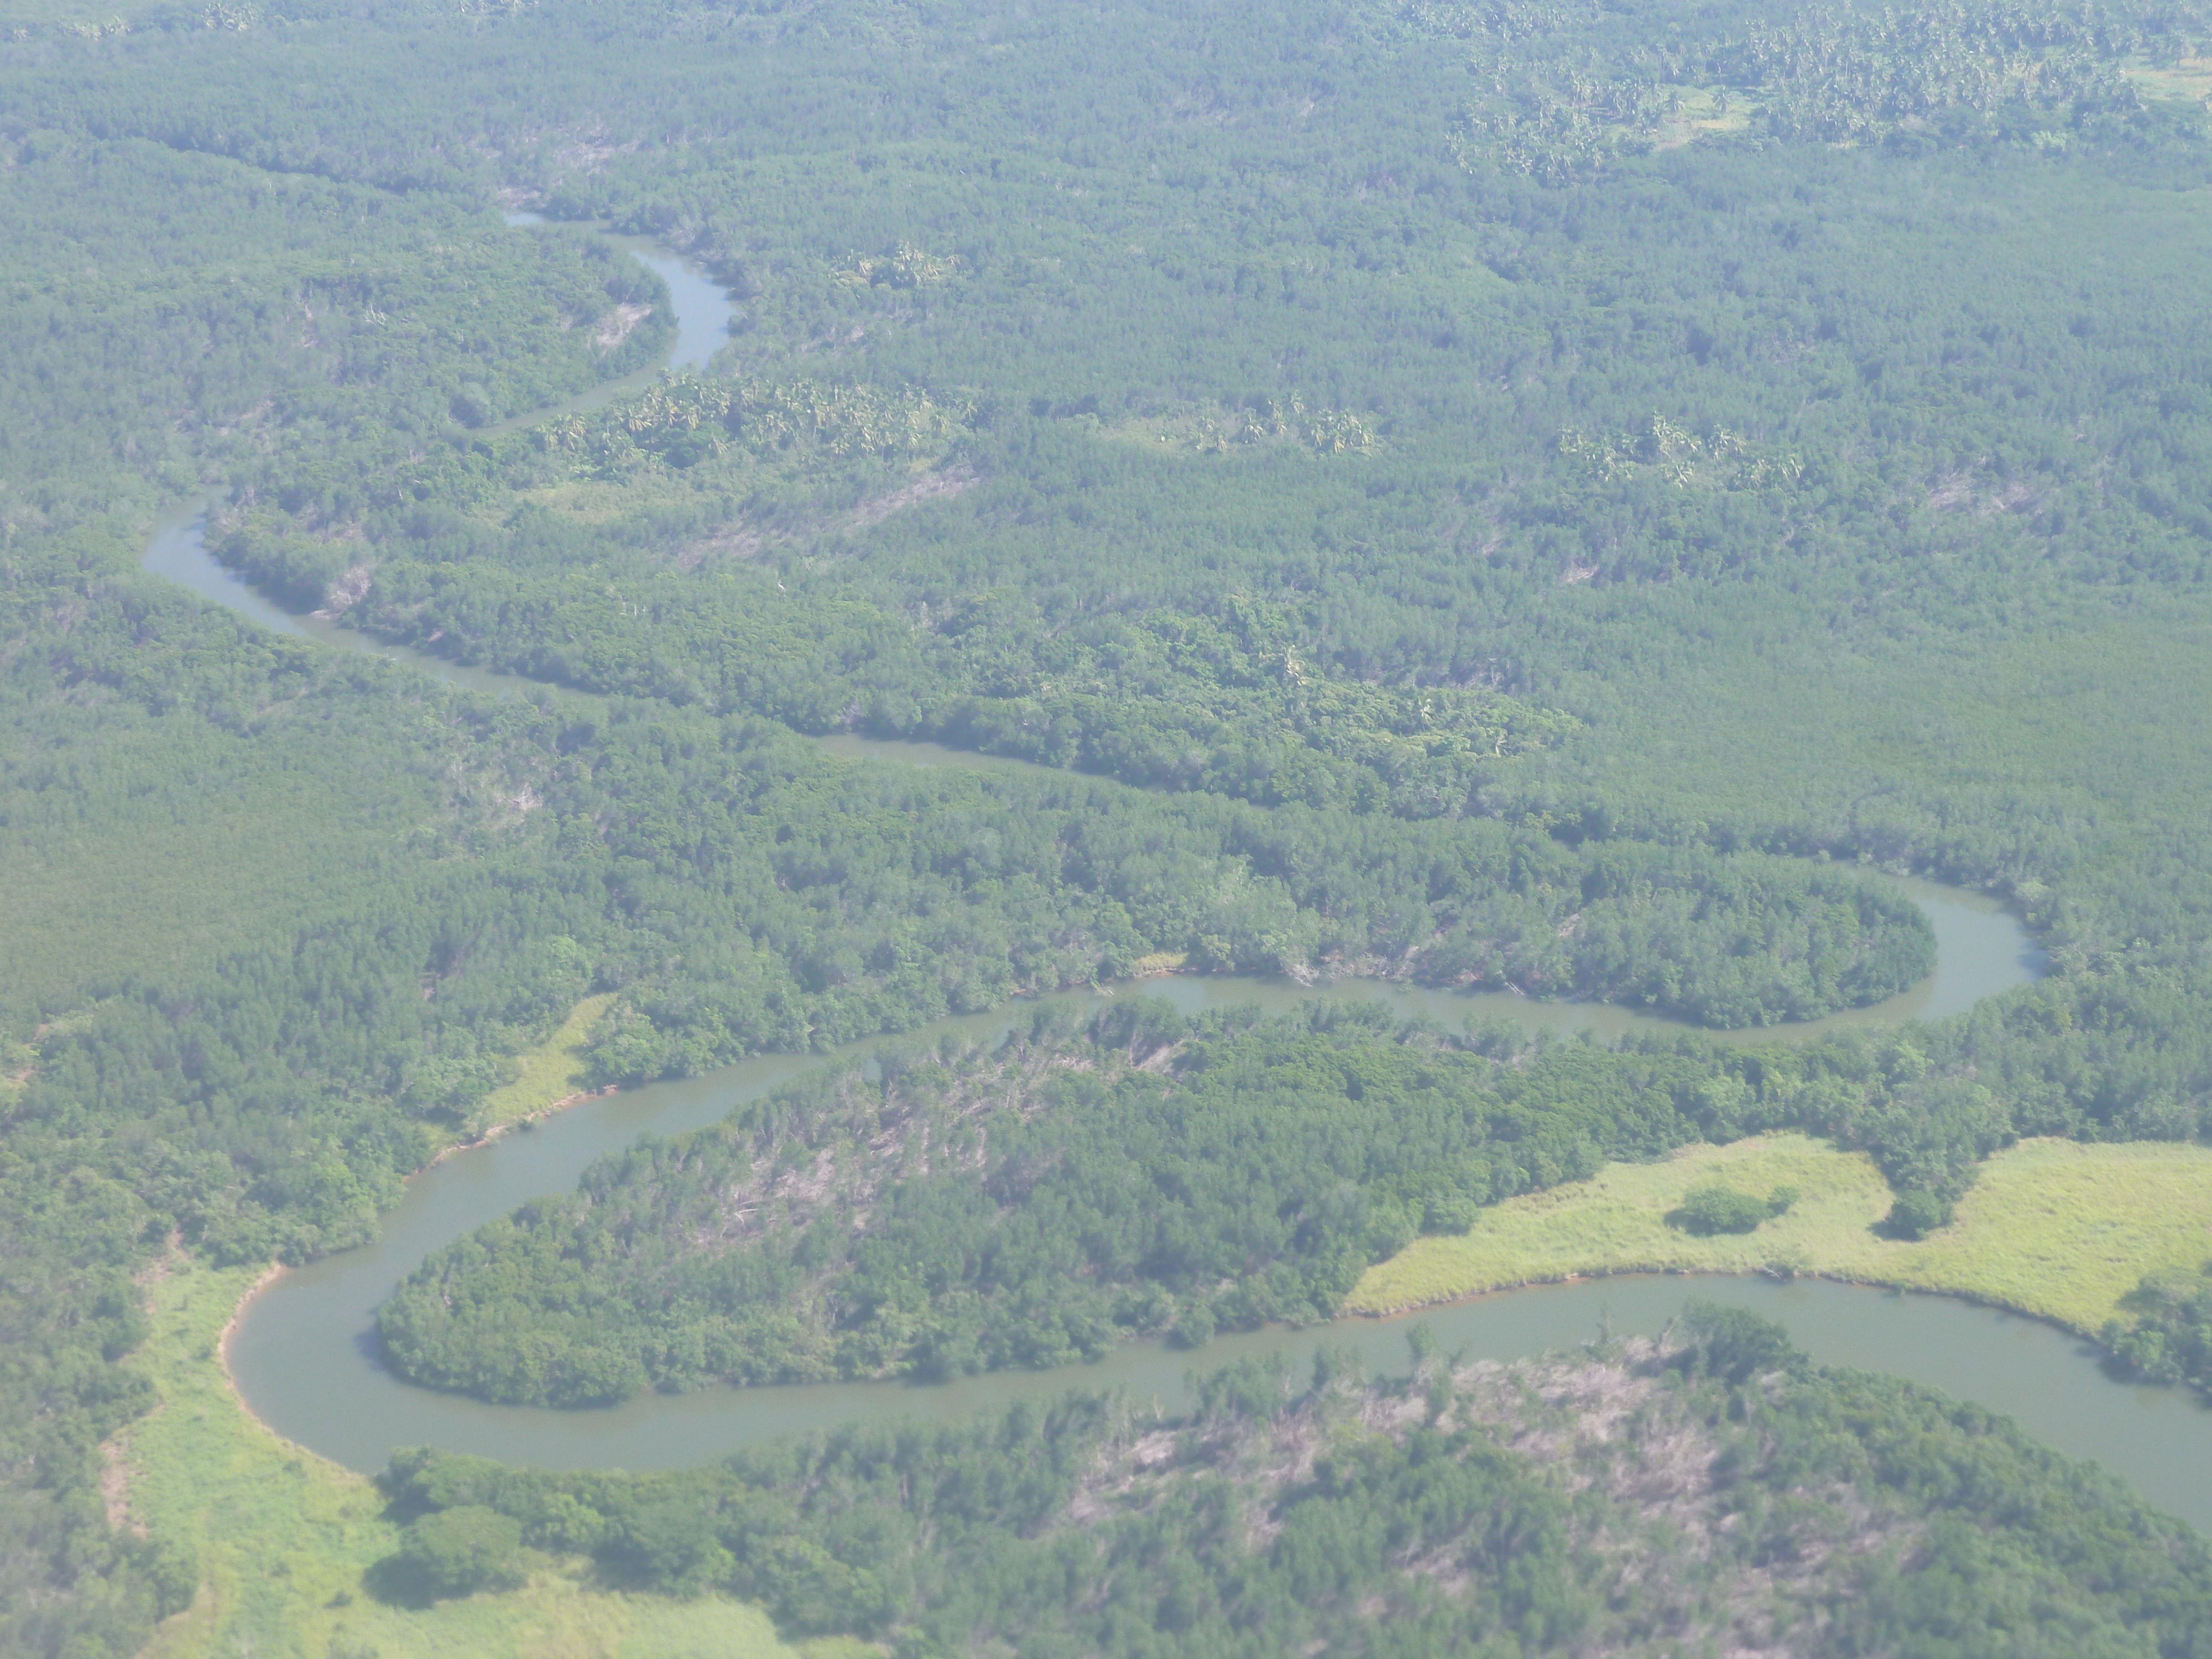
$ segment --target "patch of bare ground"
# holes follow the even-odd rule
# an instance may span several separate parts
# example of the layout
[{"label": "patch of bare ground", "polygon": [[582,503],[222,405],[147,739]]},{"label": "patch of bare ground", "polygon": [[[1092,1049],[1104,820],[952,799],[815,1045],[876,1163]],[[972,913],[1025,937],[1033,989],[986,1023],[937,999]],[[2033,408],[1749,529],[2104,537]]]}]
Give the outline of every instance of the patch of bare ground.
[{"label": "patch of bare ground", "polygon": [[970,467],[957,465],[925,475],[896,489],[866,498],[841,514],[812,517],[782,525],[765,526],[740,521],[726,525],[683,546],[673,562],[682,569],[695,569],[709,558],[746,560],[755,557],[769,546],[799,546],[836,535],[850,535],[870,529],[902,511],[927,502],[954,498],[975,486],[981,479]]},{"label": "patch of bare ground", "polygon": [[710,556],[738,561],[752,559],[767,545],[768,538],[761,531],[743,524],[724,526],[711,534],[688,544],[678,552],[675,562],[678,568],[686,570],[696,569]]},{"label": "patch of bare ground", "polygon": [[[1015,1042],[991,1059],[972,1062],[955,1073],[926,1064],[880,1085],[854,1072],[839,1079],[833,1101],[800,1137],[759,1146],[747,1169],[721,1188],[710,1212],[696,1216],[685,1236],[689,1249],[707,1254],[743,1248],[777,1225],[802,1228],[825,1211],[842,1210],[856,1232],[865,1226],[884,1188],[894,1181],[915,1181],[946,1170],[981,1170],[989,1164],[991,1116],[1008,1112],[1027,1123],[1048,1108],[1041,1085],[1053,1071],[1091,1069],[1088,1064],[1044,1047]],[[1176,1044],[1130,1060],[1151,1069],[1164,1069]]]},{"label": "patch of bare ground", "polygon": [[640,147],[640,141],[635,138],[617,143],[609,131],[603,127],[565,133],[551,147],[550,156],[560,177],[597,173],[617,155],[633,152]]},{"label": "patch of bare ground", "polygon": [[601,354],[612,351],[622,344],[644,319],[652,314],[653,307],[648,305],[625,302],[617,305],[601,319],[592,336],[592,347]]},{"label": "patch of bare ground", "polygon": [[866,499],[846,514],[840,526],[848,532],[870,527],[905,509],[931,501],[953,498],[974,487],[980,478],[972,470],[962,465],[927,475],[899,489]]},{"label": "patch of bare ground", "polygon": [[[127,1434],[101,1443],[99,1449],[103,1463],[99,1485],[106,1523],[112,1531],[127,1531],[141,1540],[149,1535],[144,1522],[133,1515],[130,1506],[130,1490],[133,1470],[129,1460],[130,1446]],[[154,1409],[156,1413],[163,1408],[157,1405]]]},{"label": "patch of bare ground", "polygon": [[[106,1521],[112,1531],[127,1531],[142,1540],[149,1535],[145,1522],[132,1513],[130,1502],[131,1488],[135,1472],[131,1458],[133,1435],[139,1425],[166,1409],[167,1401],[157,1402],[149,1413],[97,1447],[102,1464],[99,1485]],[[185,1258],[181,1232],[173,1227],[160,1254],[150,1259],[133,1274],[133,1282],[143,1293],[171,1276]]]},{"label": "patch of bare ground", "polygon": [[2034,517],[2044,510],[2044,495],[2022,479],[1996,479],[1975,471],[1954,470],[1939,475],[1928,487],[1925,504],[1934,511],[1969,513],[1984,519],[2009,514]]},{"label": "patch of bare ground", "polygon": [[168,1279],[184,1259],[184,1244],[180,1231],[173,1227],[161,1253],[151,1259],[133,1275],[133,1282],[143,1290]]},{"label": "patch of bare ground", "polygon": [[365,563],[351,567],[327,592],[324,607],[313,613],[316,617],[325,620],[333,619],[364,598],[369,590],[373,577],[371,568]]}]

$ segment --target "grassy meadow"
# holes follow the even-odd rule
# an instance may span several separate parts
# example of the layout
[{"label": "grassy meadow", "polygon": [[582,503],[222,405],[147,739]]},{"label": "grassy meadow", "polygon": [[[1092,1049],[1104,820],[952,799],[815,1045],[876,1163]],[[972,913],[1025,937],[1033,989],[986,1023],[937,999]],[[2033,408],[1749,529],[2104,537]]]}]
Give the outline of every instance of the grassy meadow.
[{"label": "grassy meadow", "polygon": [[382,1605],[363,1590],[363,1571],[398,1547],[400,1532],[371,1481],[277,1437],[244,1409],[219,1360],[221,1331],[255,1282],[254,1269],[215,1270],[174,1252],[147,1281],[152,1335],[128,1363],[154,1378],[161,1403],[111,1447],[111,1504],[125,1523],[163,1539],[198,1540],[203,1584],[193,1607],[161,1626],[144,1659],[196,1659],[199,1656],[362,1659],[763,1659],[794,1653],[830,1659],[850,1646],[836,1643],[786,1647],[760,1609],[717,1596],[687,1601],[607,1590],[592,1582],[585,1561],[542,1558],[524,1589],[412,1608]]},{"label": "grassy meadow", "polygon": [[[1878,1170],[1864,1157],[1794,1133],[1759,1137],[1723,1146],[1694,1146],[1655,1164],[1610,1164],[1589,1180],[1515,1199],[1488,1211],[1466,1236],[1425,1237],[1364,1274],[1346,1301],[1346,1311],[1377,1315],[1514,1286],[1579,1276],[1644,1271],[1805,1273],[1966,1296],[2094,1333],[2148,1272],[2197,1267],[2212,1254],[2212,1148],[2166,1143],[2087,1145],[2057,1139],[2027,1140],[1990,1158],[1951,1225],[1920,1243],[1887,1238],[1875,1230],[1893,1197]],[[1698,1237],[1665,1219],[1693,1187],[1714,1182],[1762,1196],[1785,1184],[1801,1193],[1792,1209],[1747,1235]]]}]

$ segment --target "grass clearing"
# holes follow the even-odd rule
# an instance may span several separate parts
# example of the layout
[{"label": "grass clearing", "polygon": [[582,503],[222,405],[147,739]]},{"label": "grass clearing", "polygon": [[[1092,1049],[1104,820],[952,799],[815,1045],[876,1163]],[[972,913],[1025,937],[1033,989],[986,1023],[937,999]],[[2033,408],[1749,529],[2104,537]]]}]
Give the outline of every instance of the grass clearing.
[{"label": "grass clearing", "polygon": [[414,1609],[381,1605],[363,1590],[363,1571],[397,1547],[401,1534],[372,1482],[277,1437],[243,1408],[218,1359],[221,1331],[258,1278],[254,1269],[214,1270],[177,1254],[148,1285],[152,1336],[128,1362],[155,1379],[161,1403],[109,1449],[127,1472],[127,1520],[161,1538],[198,1541],[203,1582],[194,1606],[161,1626],[143,1659],[191,1659],[250,1654],[263,1659],[836,1659],[875,1650],[850,1641],[783,1644],[763,1610],[719,1596],[686,1602],[597,1589],[583,1560],[544,1558],[525,1589]]},{"label": "grass clearing", "polygon": [[2212,104],[2212,54],[2185,58],[2164,67],[2142,64],[2124,66],[2122,72],[2148,95],[2159,98],[2191,100]]},{"label": "grass clearing", "polygon": [[588,1079],[584,1049],[591,1030],[616,1001],[616,994],[606,993],[583,999],[544,1042],[520,1057],[521,1070],[519,1077],[487,1097],[471,1120],[479,1133],[489,1133],[544,1113],[585,1090]]},{"label": "grass clearing", "polygon": [[1655,147],[1662,149],[1675,149],[1700,139],[1748,131],[1754,105],[1750,94],[1739,93],[1735,98],[1727,98],[1717,88],[1672,83],[1660,89],[1672,99],[1674,106],[1662,121]]},{"label": "grass clearing", "polygon": [[[1886,1238],[1875,1231],[1893,1196],[1872,1160],[1801,1134],[1775,1134],[1719,1146],[1693,1146],[1656,1164],[1609,1164],[1594,1178],[1496,1206],[1464,1237],[1425,1238],[1364,1274],[1346,1302],[1346,1312],[1384,1313],[1532,1283],[1632,1271],[1791,1272],[1963,1295],[2094,1333],[2147,1273],[2197,1267],[2212,1252],[2212,1148],[2164,1142],[2093,1146],[2057,1139],[2027,1140],[1989,1159],[1952,1225],[1921,1243]],[[1692,1187],[1714,1181],[1761,1196],[1784,1183],[1801,1189],[1796,1206],[1747,1235],[1695,1237],[1664,1220]]]}]

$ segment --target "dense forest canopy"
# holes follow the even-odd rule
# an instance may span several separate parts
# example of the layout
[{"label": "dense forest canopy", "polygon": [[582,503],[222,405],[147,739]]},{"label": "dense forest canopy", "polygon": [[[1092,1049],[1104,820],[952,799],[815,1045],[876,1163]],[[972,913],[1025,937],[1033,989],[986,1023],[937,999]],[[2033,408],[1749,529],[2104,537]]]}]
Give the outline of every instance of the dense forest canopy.
[{"label": "dense forest canopy", "polygon": [[[1863,1147],[1937,1213],[2014,1135],[2195,1138],[2211,1094],[2203,733],[2212,347],[2203,301],[2212,15],[2185,4],[1934,4],[1054,6],[308,3],[80,8],[35,0],[0,27],[0,870],[9,923],[0,998],[0,1650],[128,1654],[198,1583],[191,1542],[110,1525],[100,1444],[147,1407],[136,1275],[171,1242],[218,1261],[301,1261],[369,1237],[400,1187],[586,993],[616,997],[589,1047],[595,1082],[693,1073],[757,1051],[814,1049],[1150,966],[1386,975],[1621,1001],[1714,1026],[1770,1024],[1875,1001],[1925,972],[1927,927],[1856,866],[1920,870],[2004,896],[2052,947],[2052,978],[1933,1029],[1757,1060],[1699,1043],[1621,1054],[1358,1027],[1188,1033],[1237,1064],[1161,1078],[1127,1052],[1021,1131],[1079,1164],[1116,1110],[1153,1114],[1152,1170],[1199,1146],[1223,1179],[1263,1167],[1168,1120],[1352,1136],[1365,1164],[1341,1212],[1223,1269],[1206,1248],[1123,1273],[1134,1317],[1066,1295],[1078,1263],[1047,1250],[1005,1281],[1091,1322],[1030,1352],[983,1352],[981,1279],[931,1293],[948,1369],[1088,1350],[1098,1332],[1318,1312],[1352,1256],[1585,1159],[1797,1122]],[[514,1270],[477,1310],[538,1320],[636,1180],[805,1149],[852,1113],[945,1112],[973,1079],[1114,1036],[1058,1033],[1010,1055],[944,1056],[872,1096],[846,1077],[678,1147],[650,1147],[436,1271]],[[872,1237],[802,1260],[797,1225],[719,1258],[643,1249],[592,1291],[614,1385],[917,1367],[933,1352],[907,1329],[846,1364],[821,1320],[709,1364],[710,1273],[864,1283]],[[155,518],[204,499],[221,556],[297,610],[560,688],[499,699],[256,629],[137,568]],[[728,1540],[663,1516],[606,1559],[644,1583],[740,1583],[793,1629],[888,1629],[852,1575],[889,1569],[779,1518],[823,1586],[817,1616]],[[731,340],[700,373],[529,418],[659,361],[674,327],[665,289],[590,226],[651,234],[708,264],[737,301]],[[2058,1545],[1950,1540],[1967,1646],[2058,1582]],[[1571,1529],[1460,1632],[1544,1642],[1595,1606]],[[925,1253],[1030,1224],[974,1170],[887,1188]],[[408,1292],[423,1377],[525,1398],[566,1394]],[[840,763],[798,733],[926,737],[1050,769],[981,774]],[[2077,1616],[2159,1632],[2202,1570],[2159,1543]],[[538,1519],[500,1511],[426,1531],[414,1571],[555,1545]],[[1231,1620],[1191,1533],[1159,1545],[1152,1613]],[[1402,1113],[1344,1119],[1341,1053],[1433,1071]],[[2193,1291],[2146,1291],[2136,1364],[2197,1367]],[[1534,1480],[1454,1443],[1451,1467],[1550,1526]],[[1866,1642],[1925,1626],[1925,1603],[1886,1577]],[[1498,1150],[1509,1104],[1565,1135],[1544,1161]],[[663,1332],[618,1292],[655,1273],[684,1288]],[[1885,1487],[1932,1504],[1940,1457],[1901,1452]],[[1288,1565],[1301,1631],[1350,1629]],[[975,1632],[976,1602],[929,1591],[931,1630]],[[1028,1627],[1104,1644],[1071,1603]]]},{"label": "dense forest canopy", "polygon": [[386,1565],[394,1585],[434,1595],[456,1576],[513,1571],[533,1552],[588,1552],[617,1583],[687,1591],[726,1584],[769,1606],[785,1633],[862,1632],[896,1653],[1274,1654],[1312,1645],[1359,1655],[1681,1651],[1688,1642],[1813,1653],[2075,1651],[2142,1656],[2190,1650],[2206,1628],[2208,1565],[2203,1540],[1975,1409],[1888,1378],[1808,1367],[1778,1328],[1744,1311],[1702,1308],[1663,1344],[1643,1340],[1520,1366],[1458,1365],[1416,1340],[1413,1378],[1375,1382],[1325,1353],[1309,1383],[1250,1362],[1206,1378],[1196,1413],[1165,1421],[1123,1401],[1073,1396],[1047,1412],[1024,1406],[962,1429],[854,1430],[675,1476],[551,1475],[426,1451],[395,1457],[386,1486],[417,1534]]},{"label": "dense forest canopy", "polygon": [[[2191,1113],[2160,1086],[2175,1062],[2119,1034],[2148,1012],[2100,1008],[2078,1030],[2048,993],[1944,1031],[1931,1054],[1907,1037],[1764,1048],[1652,1040],[1617,1051],[1480,1029],[1455,1036],[1369,1005],[1325,1005],[1269,1022],[1252,1013],[1184,1020],[1161,1004],[1125,1000],[1083,1024],[1048,1013],[1003,1045],[892,1048],[741,1109],[723,1125],[599,1160],[570,1197],[550,1195],[433,1255],[378,1312],[384,1359],[407,1380],[506,1403],[603,1406],[639,1391],[893,1376],[941,1380],[999,1367],[1065,1365],[1151,1334],[1198,1346],[1218,1331],[1331,1318],[1363,1271],[1425,1233],[1464,1233],[1485,1206],[1686,1146],[1798,1127],[1870,1153],[1899,1197],[1890,1224],[1914,1235],[1944,1225],[1984,1158],[2022,1133],[2170,1136]],[[2209,1379],[2203,1293],[2145,1288],[2141,1329],[2110,1339],[2124,1360],[2162,1378]],[[2201,1076],[2201,1042],[2181,1065]]]}]

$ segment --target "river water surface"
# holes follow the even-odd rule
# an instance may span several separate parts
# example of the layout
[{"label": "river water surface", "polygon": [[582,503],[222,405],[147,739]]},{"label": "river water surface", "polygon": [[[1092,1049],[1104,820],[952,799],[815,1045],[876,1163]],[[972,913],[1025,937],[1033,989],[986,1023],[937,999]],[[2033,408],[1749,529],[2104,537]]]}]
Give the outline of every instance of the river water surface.
[{"label": "river water surface", "polygon": [[[617,1409],[580,1413],[493,1406],[402,1385],[378,1363],[372,1315],[396,1283],[436,1249],[533,1197],[571,1188],[588,1162],[646,1133],[670,1134],[720,1120],[734,1106],[823,1062],[820,1057],[781,1056],[588,1101],[538,1126],[444,1161],[414,1179],[377,1243],[284,1275],[243,1311],[228,1355],[248,1404],[278,1432],[356,1469],[380,1469],[395,1446],[427,1444],[550,1467],[653,1468],[695,1465],[776,1436],[866,1418],[945,1418],[1073,1387],[1124,1389],[1171,1412],[1183,1401],[1187,1370],[1272,1352],[1301,1367],[1319,1343],[1352,1344],[1379,1373],[1405,1369],[1407,1328],[1426,1322],[1450,1350],[1504,1359],[1589,1340],[1604,1323],[1618,1333],[1656,1333],[1692,1295],[1750,1307],[1783,1322],[1814,1357],[1908,1376],[2014,1417],[2031,1435],[2110,1468],[2157,1504],[2212,1530],[2212,1418],[2183,1391],[2122,1385],[2107,1379],[2087,1346],[2049,1326],[1955,1301],[1807,1281],[1640,1276],[1528,1290],[1393,1320],[1344,1322],[1319,1330],[1229,1335],[1194,1354],[1136,1343],[1097,1364],[1046,1373],[1004,1373],[945,1385],[842,1384],[641,1396]],[[1937,933],[1940,966],[1929,980],[1887,1002],[1808,1024],[1735,1035],[1749,1039],[1803,1038],[1844,1025],[1890,1025],[1952,1014],[2040,974],[2042,959],[2018,922],[1986,897],[1905,880]],[[1673,1024],[1628,1010],[1352,981],[1319,989],[1279,981],[1211,976],[1153,981],[1139,988],[1188,1012],[1243,1003],[1278,1009],[1317,996],[1366,997],[1455,1026],[1472,1016],[1608,1037]],[[163,526],[148,549],[146,568],[279,632],[386,657],[471,689],[514,695],[528,683],[371,640],[355,630],[284,611],[220,565],[206,550],[198,507]],[[649,242],[617,238],[668,283],[678,315],[678,339],[663,364],[505,424],[508,428],[597,405],[649,383],[663,368],[699,368],[726,338],[732,301],[707,275]],[[826,750],[855,761],[1013,769],[1024,763],[923,744],[847,737],[819,739]],[[1022,1008],[931,1027],[990,1037],[1026,1015]]]},{"label": "river water surface", "polygon": [[[397,1446],[426,1444],[551,1467],[653,1468],[696,1464],[780,1434],[875,1417],[943,1418],[1071,1388],[1123,1388],[1172,1410],[1182,1401],[1185,1370],[1259,1352],[1279,1352],[1301,1365],[1319,1341],[1352,1342],[1379,1371],[1403,1362],[1405,1320],[1342,1322],[1319,1332],[1265,1332],[1224,1338],[1194,1356],[1152,1343],[1129,1345],[1100,1364],[1044,1373],[1002,1373],[946,1385],[840,1384],[642,1395],[614,1410],[573,1412],[495,1406],[405,1385],[380,1366],[373,1313],[398,1282],[442,1245],[537,1196],[571,1189],[587,1164],[648,1133],[666,1136],[720,1121],[734,1107],[826,1062],[819,1056],[766,1056],[694,1079],[656,1084],[586,1101],[534,1127],[444,1160],[415,1177],[376,1243],[285,1274],[245,1310],[228,1350],[233,1371],[249,1405],[277,1431],[343,1463],[373,1472]],[[1941,1297],[1910,1297],[1810,1282],[1635,1278],[1518,1292],[1417,1316],[1478,1357],[1513,1358],[1589,1338],[1608,1316],[1619,1331],[1656,1332],[1693,1292],[1753,1306],[1783,1320],[1817,1358],[1901,1372],[2017,1416],[2032,1432],[2113,1468],[2161,1504],[2212,1528],[2212,1422],[2198,1423],[2199,1460],[2175,1459],[2175,1436],[2198,1414],[2178,1391],[2122,1388],[2106,1379],[2086,1347],[2052,1328]],[[1625,1011],[1423,991],[1358,980],[1314,988],[1278,979],[1174,975],[1109,993],[1156,996],[1186,1012],[1254,1004],[1279,1010],[1318,996],[1381,1000],[1402,1014],[1510,1016],[1533,1025],[1620,1029],[1666,1024]],[[1907,886],[1939,927],[1939,971],[1902,1000],[1937,1015],[2033,977],[2039,962],[2017,921],[1984,901],[1917,882]],[[1046,1003],[1096,1006],[1103,994],[1085,990],[925,1028],[921,1038],[956,1030],[989,1041]]]}]

